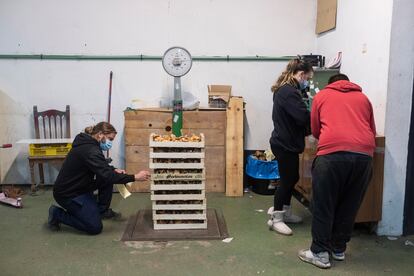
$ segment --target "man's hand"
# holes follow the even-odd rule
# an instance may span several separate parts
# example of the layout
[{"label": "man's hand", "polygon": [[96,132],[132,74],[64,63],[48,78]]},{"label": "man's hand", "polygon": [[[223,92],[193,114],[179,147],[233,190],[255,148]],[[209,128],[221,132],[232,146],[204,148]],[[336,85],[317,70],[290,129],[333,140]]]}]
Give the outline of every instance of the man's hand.
[{"label": "man's hand", "polygon": [[126,174],[126,171],[122,169],[115,169],[114,171],[119,174]]},{"label": "man's hand", "polygon": [[135,180],[138,181],[144,181],[149,180],[150,176],[150,172],[146,171],[140,171],[140,172],[134,175],[135,176]]}]

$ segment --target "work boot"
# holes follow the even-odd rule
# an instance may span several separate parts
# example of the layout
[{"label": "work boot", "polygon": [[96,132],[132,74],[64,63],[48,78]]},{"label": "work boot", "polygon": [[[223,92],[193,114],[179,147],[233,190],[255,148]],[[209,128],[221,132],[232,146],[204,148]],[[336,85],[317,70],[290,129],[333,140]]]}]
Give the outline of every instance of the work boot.
[{"label": "work boot", "polygon": [[289,223],[295,224],[300,223],[304,220],[299,216],[292,214],[292,209],[290,205],[285,205],[284,204],[283,209],[285,212],[284,218],[284,222]]},{"label": "work boot", "polygon": [[302,261],[312,264],[320,268],[326,269],[331,267],[331,264],[329,258],[329,253],[327,252],[314,253],[309,249],[305,250],[303,250],[299,251],[298,256]]},{"label": "work boot", "polygon": [[52,231],[59,231],[60,229],[60,225],[58,220],[56,217],[55,212],[60,208],[52,204],[49,209],[48,216],[48,228]]},{"label": "work boot", "polygon": [[277,232],[283,235],[292,235],[292,231],[284,222],[284,217],[285,211],[274,211],[273,207],[269,207],[268,213],[270,216],[270,218],[267,223],[269,227],[269,229]]},{"label": "work boot", "polygon": [[101,219],[110,219],[117,220],[121,219],[122,215],[120,212],[116,212],[114,211],[110,208],[109,208],[102,213],[101,214]]}]

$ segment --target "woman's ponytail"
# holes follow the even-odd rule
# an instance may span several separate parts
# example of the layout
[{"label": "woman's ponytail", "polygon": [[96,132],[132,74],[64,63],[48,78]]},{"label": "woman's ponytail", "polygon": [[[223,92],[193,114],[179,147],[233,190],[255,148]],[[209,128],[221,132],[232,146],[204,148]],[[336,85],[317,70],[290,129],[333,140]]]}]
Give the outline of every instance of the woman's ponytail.
[{"label": "woman's ponytail", "polygon": [[88,126],[90,127],[86,127],[84,130],[85,133],[91,135],[92,135],[94,127],[95,126]]},{"label": "woman's ponytail", "polygon": [[84,131],[85,133],[90,135],[94,135],[100,132],[101,132],[104,134],[109,134],[113,133],[117,134],[117,132],[115,128],[110,123],[106,122],[100,122],[94,126],[90,126],[85,128]]},{"label": "woman's ponytail", "polygon": [[313,71],[313,69],[311,65],[305,61],[298,58],[297,58],[290,60],[286,67],[286,68],[278,78],[274,85],[272,85],[271,90],[273,93],[277,92],[280,87],[286,84],[295,85],[296,81],[295,82],[294,75],[299,71],[303,71],[306,73]]}]

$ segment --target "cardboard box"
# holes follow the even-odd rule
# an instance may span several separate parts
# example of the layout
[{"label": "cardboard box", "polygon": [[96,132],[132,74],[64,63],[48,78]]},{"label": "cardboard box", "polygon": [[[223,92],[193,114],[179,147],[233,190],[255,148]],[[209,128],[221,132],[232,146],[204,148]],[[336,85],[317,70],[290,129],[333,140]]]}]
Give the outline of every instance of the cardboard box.
[{"label": "cardboard box", "polygon": [[223,108],[227,107],[227,105],[230,99],[232,86],[230,85],[208,85],[208,99],[209,107],[223,107]]}]

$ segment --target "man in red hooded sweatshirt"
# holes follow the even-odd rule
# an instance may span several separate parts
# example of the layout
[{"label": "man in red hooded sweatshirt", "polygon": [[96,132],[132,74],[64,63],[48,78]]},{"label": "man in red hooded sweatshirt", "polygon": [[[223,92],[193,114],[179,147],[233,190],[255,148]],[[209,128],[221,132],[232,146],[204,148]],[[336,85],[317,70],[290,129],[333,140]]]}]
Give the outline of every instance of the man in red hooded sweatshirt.
[{"label": "man in red hooded sweatshirt", "polygon": [[312,166],[312,243],[310,249],[300,251],[298,256],[302,260],[322,268],[327,268],[331,266],[330,257],[334,260],[341,261],[345,259],[346,245],[350,240],[355,218],[372,175],[372,158],[375,147],[375,138],[376,132],[372,106],[367,97],[363,94],[360,86],[349,81],[348,77],[343,74],[333,75],[329,80],[328,85],[315,96],[312,104],[311,117],[311,127],[313,136],[318,139],[317,155]]}]

